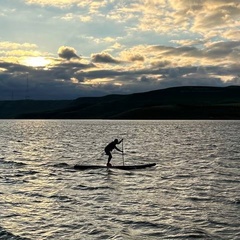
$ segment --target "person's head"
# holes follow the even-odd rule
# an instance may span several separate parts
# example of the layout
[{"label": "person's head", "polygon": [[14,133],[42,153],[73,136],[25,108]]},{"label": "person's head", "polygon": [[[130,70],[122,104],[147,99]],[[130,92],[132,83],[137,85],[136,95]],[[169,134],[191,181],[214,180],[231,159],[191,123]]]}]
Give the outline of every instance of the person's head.
[{"label": "person's head", "polygon": [[118,139],[115,139],[114,142],[115,143],[117,144],[118,143]]}]

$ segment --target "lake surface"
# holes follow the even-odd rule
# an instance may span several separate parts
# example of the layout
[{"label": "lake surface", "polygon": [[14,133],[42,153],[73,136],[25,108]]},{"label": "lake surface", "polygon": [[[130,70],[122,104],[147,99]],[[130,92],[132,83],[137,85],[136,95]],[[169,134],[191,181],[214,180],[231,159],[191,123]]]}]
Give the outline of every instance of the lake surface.
[{"label": "lake surface", "polygon": [[[62,121],[28,120],[1,120],[0,126],[0,240],[30,239],[34,240],[55,239],[73,240],[78,239],[222,239],[240,240],[240,121],[120,121],[66,120]],[[105,145],[116,138],[124,138],[124,164],[157,163],[157,167],[132,171],[99,169],[82,171],[75,171],[72,167],[76,164],[106,164],[106,157],[103,151]],[[113,152],[112,165],[122,164],[123,160],[121,153]]]}]

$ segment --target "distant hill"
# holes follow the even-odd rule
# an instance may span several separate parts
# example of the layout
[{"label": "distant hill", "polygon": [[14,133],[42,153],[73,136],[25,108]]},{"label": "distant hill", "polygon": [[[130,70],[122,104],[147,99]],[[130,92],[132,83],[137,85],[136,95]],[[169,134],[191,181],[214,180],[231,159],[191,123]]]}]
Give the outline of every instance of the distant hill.
[{"label": "distant hill", "polygon": [[[41,101],[31,103],[32,105],[36,104],[35,110],[31,113],[20,108],[21,104],[19,103],[18,111],[13,114],[14,110],[11,116],[15,118],[30,118],[39,119],[43,118],[50,119],[240,119],[240,86],[231,86],[229,87],[178,87],[140,93],[125,95],[109,95],[102,97],[87,97],[81,98],[71,101],[54,104],[54,108],[49,107],[48,109],[43,110],[39,108]],[[14,102],[17,106],[17,101]]]},{"label": "distant hill", "polygon": [[51,110],[61,109],[66,107],[73,101],[64,100],[60,101],[48,100],[44,101],[38,100],[15,100],[13,101],[0,101],[0,119],[7,119],[18,118],[19,115],[28,114],[35,114],[36,112],[53,111]]}]

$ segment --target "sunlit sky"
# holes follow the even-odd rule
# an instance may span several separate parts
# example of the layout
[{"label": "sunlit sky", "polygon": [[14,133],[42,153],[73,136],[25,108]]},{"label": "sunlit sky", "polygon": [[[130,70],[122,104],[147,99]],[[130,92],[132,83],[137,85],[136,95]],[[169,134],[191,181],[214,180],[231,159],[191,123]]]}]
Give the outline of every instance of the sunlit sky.
[{"label": "sunlit sky", "polygon": [[101,96],[109,94],[125,94],[179,86],[217,86],[240,85],[240,0],[7,0],[0,0],[1,5],[0,14],[0,100],[23,99],[27,97],[34,99],[73,99],[84,96]]}]

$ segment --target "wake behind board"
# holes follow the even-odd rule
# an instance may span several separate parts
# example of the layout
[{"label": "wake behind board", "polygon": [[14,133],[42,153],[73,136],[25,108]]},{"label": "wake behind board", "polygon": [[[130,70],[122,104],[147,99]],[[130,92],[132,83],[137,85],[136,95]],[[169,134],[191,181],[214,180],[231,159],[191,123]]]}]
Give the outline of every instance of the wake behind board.
[{"label": "wake behind board", "polygon": [[157,164],[155,163],[151,163],[149,164],[133,165],[121,165],[108,167],[103,165],[75,165],[74,168],[76,170],[82,170],[93,169],[106,168],[119,169],[123,170],[127,170],[142,169],[155,166]]}]

